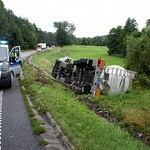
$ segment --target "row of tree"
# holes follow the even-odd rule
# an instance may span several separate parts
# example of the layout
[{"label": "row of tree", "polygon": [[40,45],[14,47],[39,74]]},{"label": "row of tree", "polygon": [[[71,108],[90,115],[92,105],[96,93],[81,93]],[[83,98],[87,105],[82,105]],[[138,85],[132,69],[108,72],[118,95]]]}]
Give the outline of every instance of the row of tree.
[{"label": "row of tree", "polygon": [[31,24],[28,20],[29,19],[25,18],[18,17],[10,10],[8,10],[4,7],[4,3],[0,0],[0,39],[3,40],[8,40],[10,48],[15,45],[20,45],[22,49],[35,49],[37,44],[38,43],[45,42],[48,44],[46,45],[51,45],[55,44],[54,38],[55,40],[54,34],[50,32],[43,31],[39,28],[37,28],[35,24]]},{"label": "row of tree", "polygon": [[124,27],[120,26],[119,26],[116,28],[112,28],[107,36],[107,40],[108,54],[111,55],[123,56],[125,59],[125,65],[126,69],[132,70],[137,72],[139,74],[135,75],[137,76],[138,86],[139,84],[143,86],[150,87],[150,41],[150,20],[149,18],[146,22],[146,26],[140,31],[138,29],[138,25],[135,19],[128,18]]},{"label": "row of tree", "polygon": [[117,26],[117,28],[112,28],[109,33],[107,37],[107,47],[109,48],[108,53],[110,55],[122,55],[124,58],[126,55],[126,41],[127,37],[133,33],[133,31],[135,36],[140,36],[140,32],[138,30],[138,25],[135,19],[132,19],[128,18],[124,27],[120,26]]},{"label": "row of tree", "polygon": [[71,23],[66,22],[68,21],[64,21],[62,22],[54,22],[54,26],[56,29],[56,40],[59,46],[69,45],[73,44],[80,45],[86,45],[84,46],[88,45],[101,46],[106,46],[106,42],[107,38],[106,34],[105,36],[97,36],[93,38],[88,37],[87,39],[86,37],[80,38],[76,38],[73,34],[76,29],[76,27]]}]

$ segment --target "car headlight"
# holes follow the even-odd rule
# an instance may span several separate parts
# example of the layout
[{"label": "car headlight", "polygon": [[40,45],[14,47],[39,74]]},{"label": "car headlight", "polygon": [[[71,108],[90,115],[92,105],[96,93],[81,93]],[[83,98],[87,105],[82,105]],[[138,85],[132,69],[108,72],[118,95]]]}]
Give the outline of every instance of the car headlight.
[{"label": "car headlight", "polygon": [[9,70],[9,62],[4,62],[2,65],[2,71],[6,71]]}]

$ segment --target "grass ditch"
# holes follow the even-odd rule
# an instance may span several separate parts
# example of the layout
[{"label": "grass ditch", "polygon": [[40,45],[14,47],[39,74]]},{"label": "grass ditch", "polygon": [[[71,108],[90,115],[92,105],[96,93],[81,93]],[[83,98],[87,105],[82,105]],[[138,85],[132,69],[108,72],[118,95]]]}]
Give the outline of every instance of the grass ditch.
[{"label": "grass ditch", "polygon": [[[144,111],[147,112],[149,107],[148,101],[149,97],[148,91],[140,91],[143,89],[133,89],[131,92],[114,96],[110,96],[100,95],[99,99],[92,98],[90,95],[76,95],[69,89],[58,83],[56,83],[52,80],[44,77],[32,67],[25,62],[23,66],[27,76],[27,78],[20,83],[26,87],[28,92],[31,96],[32,101],[37,102],[37,109],[41,107],[43,111],[42,105],[38,102],[41,101],[44,105],[44,111],[49,111],[53,116],[58,123],[69,138],[75,145],[77,149],[85,149],[92,150],[96,149],[103,150],[113,149],[117,150],[137,149],[147,150],[150,148],[148,146],[140,141],[133,138],[135,132],[133,132],[132,136],[125,130],[128,128],[135,131],[135,127],[139,133],[144,132],[148,133],[148,123],[144,126],[140,126],[137,124],[145,124],[145,121],[141,121],[140,117],[144,117],[146,113],[139,113]],[[45,70],[44,68],[48,69],[49,74],[55,61],[55,60],[66,55],[71,57],[72,52],[77,51],[78,47],[66,47],[66,50],[58,49],[55,51],[51,51],[42,53],[34,57],[34,63],[41,68]],[[94,111],[89,109],[89,103],[87,103],[87,99],[91,103],[97,105],[94,107],[98,107],[98,111],[107,110],[112,115],[121,119],[121,122],[115,123],[110,123],[105,119],[98,116]],[[101,50],[97,51],[104,56],[106,55],[106,48]],[[80,54],[80,58],[83,57],[85,52],[81,54],[82,53],[77,52]],[[144,120],[148,120],[149,116],[147,116]],[[96,58],[98,57],[93,56],[93,50],[91,56]],[[46,61],[42,61],[42,59],[48,60],[51,62]],[[120,57],[118,61],[119,64]],[[143,116],[139,115],[143,114]],[[123,62],[123,60],[120,61]]]}]

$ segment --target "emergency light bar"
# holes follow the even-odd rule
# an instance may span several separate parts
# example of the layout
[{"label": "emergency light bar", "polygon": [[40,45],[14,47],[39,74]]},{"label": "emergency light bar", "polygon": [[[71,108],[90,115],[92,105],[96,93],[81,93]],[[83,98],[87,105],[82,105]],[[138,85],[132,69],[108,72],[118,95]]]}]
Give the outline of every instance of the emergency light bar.
[{"label": "emergency light bar", "polygon": [[8,45],[8,41],[0,40],[0,44],[3,45]]}]

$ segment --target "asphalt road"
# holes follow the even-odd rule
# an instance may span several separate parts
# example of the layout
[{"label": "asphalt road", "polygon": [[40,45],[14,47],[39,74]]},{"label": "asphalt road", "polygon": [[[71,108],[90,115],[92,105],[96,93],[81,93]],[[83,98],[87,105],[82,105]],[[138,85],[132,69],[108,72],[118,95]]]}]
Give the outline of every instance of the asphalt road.
[{"label": "asphalt road", "polygon": [[43,147],[39,145],[39,139],[40,137],[34,134],[33,131],[32,126],[30,122],[30,118],[28,117],[28,113],[26,109],[22,95],[20,91],[20,87],[18,79],[17,78],[12,80],[12,87],[9,89],[0,89],[0,150],[44,150],[44,148]]}]

